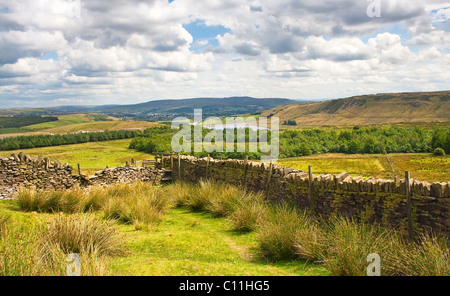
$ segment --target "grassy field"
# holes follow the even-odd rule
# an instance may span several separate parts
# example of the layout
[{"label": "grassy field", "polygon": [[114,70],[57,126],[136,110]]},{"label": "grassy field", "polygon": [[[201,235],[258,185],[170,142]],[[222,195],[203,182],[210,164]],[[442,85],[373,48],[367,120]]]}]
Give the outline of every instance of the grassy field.
[{"label": "grassy field", "polygon": [[108,121],[94,121],[94,115],[88,114],[72,114],[70,115],[66,115],[58,116],[58,121],[47,122],[23,127],[19,129],[4,129],[0,130],[1,134],[1,137],[14,137],[23,135],[28,136],[35,135],[58,134],[74,133],[80,131],[109,131],[122,130],[143,129],[158,126],[160,123],[141,121],[128,121],[110,117]]},{"label": "grassy field", "polygon": [[[49,158],[54,161],[59,160],[64,163],[67,162],[72,166],[76,167],[78,163],[81,164],[83,174],[92,174],[107,167],[115,167],[121,165],[123,165],[132,158],[138,161],[145,160],[149,160],[155,158],[152,155],[130,149],[127,149],[132,139],[125,139],[123,140],[85,143],[81,144],[39,148],[19,150],[33,157],[41,155]],[[0,155],[4,156],[8,156],[14,153],[19,153],[19,151],[1,151]]]},{"label": "grassy field", "polygon": [[208,214],[192,212],[186,209],[171,209],[163,221],[154,231],[146,232],[136,232],[132,226],[122,226],[121,230],[128,235],[128,246],[132,253],[130,256],[117,258],[113,260],[112,271],[114,275],[187,276],[251,276],[255,275],[264,276],[283,276],[328,275],[326,269],[316,265],[298,261],[289,261],[274,263],[270,263],[257,258],[257,241],[254,233],[241,234],[231,230],[227,220],[212,217]]},{"label": "grassy field", "polygon": [[428,154],[400,154],[378,155],[356,155],[334,154],[324,154],[305,157],[282,159],[277,162],[283,166],[307,171],[309,165],[312,165],[314,174],[335,174],[343,172],[347,172],[353,176],[373,177],[377,178],[392,179],[396,176],[403,178],[405,171],[411,171],[411,178],[416,178],[423,181],[436,182],[446,181],[450,180],[450,156],[435,156]]},{"label": "grassy field", "polygon": [[55,121],[43,123],[27,126],[27,128],[35,130],[42,130],[54,128],[63,126],[68,125],[84,123],[89,122],[93,120],[88,114],[74,114],[72,115],[66,115],[58,116],[58,121]]},{"label": "grassy field", "polygon": [[18,192],[14,200],[0,201],[0,275],[66,275],[67,254],[76,253],[81,257],[81,275],[196,276],[309,276],[314,275],[367,276],[367,255],[375,252],[383,258],[381,273],[387,276],[411,276],[450,275],[449,242],[447,237],[421,235],[417,242],[408,240],[395,230],[376,225],[363,224],[343,217],[334,217],[324,220],[291,204],[276,205],[269,202],[261,194],[241,191],[238,187],[212,182],[202,182],[198,184],[176,183],[156,188],[152,184],[139,182],[132,185],[123,183],[106,187],[92,187],[87,190],[77,188],[70,190],[46,191],[24,190]]},{"label": "grassy field", "polygon": [[[116,225],[124,240],[127,250],[127,255],[113,258],[107,261],[106,272],[100,275],[127,276],[219,276],[223,275],[232,276],[310,276],[331,275],[323,266],[307,263],[303,261],[290,261],[270,263],[258,258],[256,253],[257,243],[254,233],[241,234],[231,230],[226,219],[220,218],[214,218],[208,214],[192,212],[186,209],[171,209],[160,224],[152,226],[151,231],[136,231],[132,225]],[[10,201],[0,201],[0,217],[9,217],[14,224],[25,230],[37,224],[42,224],[61,214],[55,213],[29,213],[21,211],[17,200]]]},{"label": "grassy field", "polygon": [[[324,154],[296,158],[280,159],[277,163],[283,166],[307,171],[309,165],[313,165],[313,174],[335,174],[343,172],[347,172],[353,176],[358,176],[391,179],[397,176],[402,178],[405,171],[410,171],[412,178],[430,182],[450,181],[450,156],[435,156],[428,154],[405,154],[371,155]],[[52,160],[66,162],[75,167],[80,162],[84,174],[92,174],[106,167],[113,167],[124,164],[132,158],[138,161],[153,159],[153,155],[128,149],[131,139],[88,143],[53,147],[37,148],[20,150],[33,157],[41,155],[48,157]],[[0,156],[7,156],[21,151],[2,151]]]}]

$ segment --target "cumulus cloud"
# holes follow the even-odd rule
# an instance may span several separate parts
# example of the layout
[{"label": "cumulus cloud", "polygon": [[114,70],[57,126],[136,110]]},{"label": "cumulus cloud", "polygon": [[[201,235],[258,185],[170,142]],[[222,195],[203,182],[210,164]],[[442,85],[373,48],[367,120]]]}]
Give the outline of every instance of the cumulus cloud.
[{"label": "cumulus cloud", "polygon": [[[370,18],[367,14],[368,1],[354,0],[286,0],[280,1],[258,0],[175,0],[170,3],[165,0],[111,0],[107,2],[96,0],[24,0],[14,1],[0,0],[0,100],[9,106],[27,104],[45,105],[68,103],[135,103],[153,99],[209,96],[244,95],[314,99],[336,97],[361,93],[433,89],[445,88],[450,76],[442,65],[449,65],[448,47],[450,43],[448,24],[450,5],[448,1],[393,0],[381,2],[381,18]],[[223,28],[223,32],[209,39],[199,39],[194,26],[188,30],[185,25],[200,22],[207,28]]]}]

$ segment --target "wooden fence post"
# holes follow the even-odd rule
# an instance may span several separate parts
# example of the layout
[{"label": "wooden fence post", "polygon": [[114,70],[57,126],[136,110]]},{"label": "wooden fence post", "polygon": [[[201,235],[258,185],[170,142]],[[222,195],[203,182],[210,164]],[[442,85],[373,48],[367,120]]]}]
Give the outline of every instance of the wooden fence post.
[{"label": "wooden fence post", "polygon": [[173,175],[174,165],[173,158],[173,154],[171,154],[170,157],[170,162],[172,175]]},{"label": "wooden fence post", "polygon": [[178,180],[181,180],[181,156],[182,155],[178,154]]},{"label": "wooden fence post", "polygon": [[309,184],[309,201],[311,209],[314,211],[316,210],[316,203],[315,199],[313,195],[313,180],[312,167],[310,164],[308,168]]},{"label": "wooden fence post", "polygon": [[267,181],[266,194],[266,196],[268,196],[270,187],[270,183],[272,175],[273,166],[273,162],[271,159],[269,170]]},{"label": "wooden fence post", "polygon": [[412,198],[411,189],[410,176],[410,172],[406,170],[405,175],[405,179],[406,199],[406,206],[408,225],[408,231],[409,237],[412,241],[413,240],[413,236],[412,217]]},{"label": "wooden fence post", "polygon": [[77,164],[78,170],[78,175],[81,176],[81,168],[80,164]]},{"label": "wooden fence post", "polygon": [[241,186],[244,190],[246,183],[247,168],[248,164],[248,155],[247,155],[244,163],[244,167],[243,178],[241,184]]},{"label": "wooden fence post", "polygon": [[210,160],[210,154],[208,154],[206,168],[206,176],[205,178],[207,181],[208,177],[208,172]]}]

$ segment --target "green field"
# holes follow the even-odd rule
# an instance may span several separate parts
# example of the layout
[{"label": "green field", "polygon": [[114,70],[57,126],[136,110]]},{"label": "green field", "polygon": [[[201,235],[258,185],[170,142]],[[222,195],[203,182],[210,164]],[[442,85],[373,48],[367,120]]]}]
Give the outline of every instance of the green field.
[{"label": "green field", "polygon": [[450,181],[450,156],[435,156],[428,154],[400,154],[378,155],[364,155],[358,154],[354,155],[338,154],[324,154],[311,156],[294,158],[282,159],[278,161],[278,164],[287,167],[308,171],[308,165],[312,166],[314,174],[337,174],[343,172],[347,172],[353,176],[371,177],[387,179],[392,179],[396,176],[402,178],[404,177],[405,171],[410,171],[412,178],[416,178],[422,181],[435,182]]},{"label": "green field", "polygon": [[[76,167],[78,163],[81,164],[83,174],[93,175],[96,171],[101,170],[107,167],[115,167],[121,165],[123,165],[132,158],[138,161],[153,159],[152,155],[130,149],[127,149],[132,139],[123,139],[125,140],[120,140],[100,142],[95,142],[71,145],[28,149],[19,150],[33,157],[36,157],[40,155],[47,157],[54,161],[59,160],[64,163],[67,162],[74,167]],[[1,151],[0,155],[4,156],[8,156],[14,153],[19,153],[19,151]]]},{"label": "green field", "polygon": [[[304,157],[281,159],[277,163],[283,166],[308,171],[308,165],[312,165],[314,174],[337,174],[343,172],[347,172],[353,176],[373,177],[387,179],[392,179],[396,176],[403,178],[405,171],[410,171],[412,178],[430,182],[441,182],[450,180],[450,156],[435,156],[428,154],[405,154],[371,155],[322,154]],[[82,168],[82,172],[86,174],[92,174],[101,169],[123,165],[132,158],[138,161],[153,159],[153,155],[128,149],[131,139],[119,140],[40,148],[36,148],[17,151],[6,151],[0,152],[0,156],[7,156],[22,151],[27,154],[34,157],[41,155],[49,158],[54,161],[59,160],[66,162],[75,167],[79,163]]]},{"label": "green field", "polygon": [[171,209],[162,223],[150,232],[141,231],[137,233],[132,225],[121,226],[121,230],[128,235],[128,246],[133,254],[129,256],[114,259],[112,269],[114,275],[187,276],[283,276],[328,275],[326,269],[320,266],[297,261],[290,261],[274,263],[269,263],[257,257],[257,241],[254,233],[241,234],[231,230],[227,220],[215,218],[208,214],[192,212],[186,209]]},{"label": "green field", "polygon": [[[300,261],[290,261],[270,263],[258,257],[257,244],[255,233],[241,234],[230,229],[229,222],[222,218],[213,218],[210,214],[192,212],[186,209],[172,209],[164,215],[163,221],[159,224],[153,225],[150,231],[136,231],[133,225],[115,225],[125,241],[128,251],[127,255],[109,259],[106,267],[107,271],[106,275],[121,276],[235,276],[309,276],[330,275],[325,267]],[[17,200],[0,201],[0,217],[9,217],[13,223],[24,232],[33,225],[42,224],[60,214],[38,213],[27,213],[19,210],[19,204]]]},{"label": "green field", "polygon": [[108,120],[101,121],[97,121],[94,119],[99,118],[99,114],[72,114],[70,115],[63,115],[59,116],[57,121],[48,122],[26,126],[19,128],[4,128],[0,130],[1,137],[10,137],[39,135],[60,134],[75,133],[81,131],[86,131],[90,132],[99,131],[107,131],[126,130],[143,129],[158,126],[159,124],[154,122],[121,120],[112,117],[108,117]]},{"label": "green field", "polygon": [[77,124],[89,122],[93,120],[88,114],[75,114],[73,115],[66,115],[58,116],[58,121],[49,122],[43,123],[27,126],[28,129],[39,130],[51,129],[52,128],[59,127],[67,125]]}]

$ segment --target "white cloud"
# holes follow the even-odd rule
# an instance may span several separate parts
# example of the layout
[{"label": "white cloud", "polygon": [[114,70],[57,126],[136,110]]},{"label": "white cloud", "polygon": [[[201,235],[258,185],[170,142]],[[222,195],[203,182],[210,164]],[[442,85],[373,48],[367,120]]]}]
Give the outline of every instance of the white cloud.
[{"label": "white cloud", "polygon": [[[281,1],[257,0],[177,0],[169,4],[166,0],[139,1],[112,0],[107,2],[96,0],[81,0],[80,15],[73,15],[67,0],[26,0],[14,1],[0,0],[0,102],[17,105],[34,102],[39,106],[58,103],[134,103],[153,99],[207,96],[245,95],[312,99],[338,97],[363,93],[436,89],[448,88],[449,75],[446,70],[450,60],[448,52],[450,41],[448,26],[450,3],[446,1],[394,0],[381,2],[382,18],[369,18],[366,13],[368,2],[359,0],[285,0]],[[213,38],[197,40],[195,32],[189,32],[182,26],[194,21],[202,21],[207,26],[223,26],[230,32],[215,37],[219,45],[213,47]],[[412,37],[403,33],[408,30]]]}]

